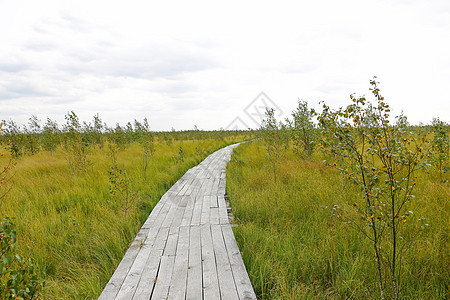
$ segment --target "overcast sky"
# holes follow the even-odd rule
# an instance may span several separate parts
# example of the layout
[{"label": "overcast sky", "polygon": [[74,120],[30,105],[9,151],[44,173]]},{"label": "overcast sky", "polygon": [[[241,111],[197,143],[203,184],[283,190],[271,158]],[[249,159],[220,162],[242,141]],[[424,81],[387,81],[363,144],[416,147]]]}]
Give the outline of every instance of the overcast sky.
[{"label": "overcast sky", "polygon": [[[153,130],[191,129],[196,125],[202,129],[227,128],[233,122],[255,127],[249,110],[265,102],[278,107],[284,118],[288,117],[300,98],[308,101],[311,107],[318,107],[321,100],[333,107],[348,105],[350,93],[369,95],[369,80],[375,75],[379,78],[382,93],[398,115],[402,108],[411,123],[429,123],[434,116],[450,122],[450,0],[328,1],[132,1],[97,1],[92,0],[62,1],[12,1],[0,0],[0,118],[25,123],[33,113],[45,122],[47,116],[63,124],[66,112],[73,110],[85,121],[89,121],[96,112],[109,126],[147,117]],[[261,92],[265,93],[264,99],[253,101]]]}]

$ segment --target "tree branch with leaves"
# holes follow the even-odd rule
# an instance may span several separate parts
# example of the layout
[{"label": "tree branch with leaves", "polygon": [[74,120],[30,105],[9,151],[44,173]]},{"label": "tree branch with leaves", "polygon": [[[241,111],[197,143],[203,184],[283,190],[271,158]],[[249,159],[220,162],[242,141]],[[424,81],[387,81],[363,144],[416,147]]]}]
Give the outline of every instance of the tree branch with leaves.
[{"label": "tree branch with leaves", "polygon": [[324,104],[323,111],[317,118],[324,133],[324,146],[329,147],[336,160],[330,162],[326,162],[328,166],[338,169],[349,180],[361,188],[361,199],[350,199],[341,205],[335,205],[333,209],[335,216],[349,223],[372,242],[377,269],[378,282],[381,300],[389,293],[393,299],[398,299],[400,268],[402,257],[416,235],[416,231],[405,230],[406,223],[412,219],[413,212],[408,210],[408,204],[414,197],[413,192],[416,185],[415,171],[420,168],[419,160],[423,158],[423,148],[424,140],[402,130],[403,122],[391,125],[389,120],[390,114],[389,106],[380,92],[376,78],[370,81],[371,91],[376,100],[374,105],[363,96],[359,97],[351,96],[352,103],[345,108],[334,110]]}]

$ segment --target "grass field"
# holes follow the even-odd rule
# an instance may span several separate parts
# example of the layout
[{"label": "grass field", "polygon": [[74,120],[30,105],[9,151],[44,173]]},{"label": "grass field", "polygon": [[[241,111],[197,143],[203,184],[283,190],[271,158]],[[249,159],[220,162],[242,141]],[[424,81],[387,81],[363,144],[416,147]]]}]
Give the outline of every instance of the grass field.
[{"label": "grass field", "polygon": [[[170,145],[160,142],[155,142],[155,154],[150,158],[145,177],[143,173],[142,158],[143,149],[139,144],[133,143],[117,153],[118,168],[125,169],[130,182],[129,189],[139,196],[136,212],[121,210],[121,203],[113,203],[110,191],[110,176],[108,172],[113,164],[106,146],[101,149],[93,147],[87,155],[89,162],[86,172],[72,172],[66,157],[66,153],[61,147],[52,155],[48,152],[42,151],[32,156],[25,155],[16,161],[16,165],[11,174],[13,179],[13,188],[0,204],[0,217],[8,216],[14,219],[17,229],[19,253],[34,259],[40,277],[46,281],[40,299],[96,299],[111,276],[138,230],[161,196],[190,168],[196,165],[210,153],[236,140],[205,139],[200,141],[196,140],[175,141]],[[184,160],[177,162],[174,158],[178,153],[180,146],[184,147]],[[0,158],[2,166],[7,164],[7,154]],[[28,245],[32,250],[25,250]]]},{"label": "grass field", "polygon": [[[147,152],[148,166],[144,168],[144,150],[142,140],[130,142],[115,154],[117,161],[112,160],[109,145],[92,144],[88,149],[86,168],[79,170],[69,164],[67,151],[60,144],[55,152],[41,151],[33,155],[26,154],[17,159],[15,167],[6,177],[12,177],[13,186],[2,182],[2,191],[12,186],[11,190],[0,203],[0,218],[8,216],[14,219],[17,229],[19,252],[22,256],[33,258],[41,279],[46,281],[40,295],[40,299],[95,299],[103,289],[141,225],[162,195],[190,168],[196,165],[210,153],[226,145],[246,139],[244,135],[222,140],[211,135],[192,139],[177,132],[164,135],[151,142],[156,152]],[[375,259],[371,243],[348,225],[333,216],[332,209],[336,203],[351,203],[360,196],[358,189],[337,172],[321,163],[324,158],[322,153],[315,152],[310,160],[301,159],[289,149],[276,160],[276,184],[274,178],[273,162],[266,159],[266,149],[261,139],[237,147],[227,170],[227,188],[237,225],[234,231],[255,290],[260,299],[345,299],[378,298]],[[399,279],[401,299],[447,299],[450,263],[448,236],[449,227],[450,193],[448,186],[449,173],[442,174],[420,171],[417,177],[417,189],[408,209],[415,211],[411,220],[425,216],[427,225],[415,240],[403,261],[402,275]],[[117,186],[118,181],[126,184],[129,198],[138,197],[136,203],[127,202],[124,195],[113,196],[110,189]],[[419,222],[408,222],[404,227],[411,233]],[[8,165],[8,154],[0,157],[0,166]],[[177,138],[165,140],[171,134]],[[280,143],[277,149],[284,152]],[[111,169],[116,163],[119,169]]]},{"label": "grass field", "polygon": [[[368,240],[332,215],[332,206],[342,201],[350,201],[359,195],[351,183],[344,181],[338,172],[323,165],[321,154],[316,153],[311,161],[303,160],[289,151],[279,165],[276,185],[265,155],[265,148],[261,141],[243,144],[235,150],[227,169],[227,190],[237,225],[234,231],[253,285],[258,296],[263,299],[379,299],[373,250]],[[402,276],[400,280],[400,299],[448,299],[450,276],[449,235],[450,190],[447,184],[435,175],[422,172],[417,177],[416,199],[409,205],[416,218],[424,216],[428,224],[415,240],[403,262]],[[408,230],[412,230],[416,223],[412,222]]]}]

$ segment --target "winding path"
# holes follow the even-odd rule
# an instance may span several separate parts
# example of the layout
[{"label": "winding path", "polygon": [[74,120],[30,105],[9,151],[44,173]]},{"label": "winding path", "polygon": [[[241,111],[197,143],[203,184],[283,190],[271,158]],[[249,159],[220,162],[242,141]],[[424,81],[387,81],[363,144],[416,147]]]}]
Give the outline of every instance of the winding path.
[{"label": "winding path", "polygon": [[162,197],[144,224],[100,296],[100,300],[121,299],[180,299],[207,300],[222,299],[226,300],[241,299],[257,299],[246,270],[229,221],[225,199],[225,169],[233,150],[239,144],[234,144],[221,149],[208,156],[203,162],[186,172]]}]

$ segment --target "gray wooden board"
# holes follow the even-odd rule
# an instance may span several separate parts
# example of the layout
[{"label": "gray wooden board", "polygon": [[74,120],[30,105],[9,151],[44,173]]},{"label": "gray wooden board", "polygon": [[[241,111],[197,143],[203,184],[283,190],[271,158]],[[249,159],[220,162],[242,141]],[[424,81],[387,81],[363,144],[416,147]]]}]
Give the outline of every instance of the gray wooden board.
[{"label": "gray wooden board", "polygon": [[136,247],[132,248],[130,247],[127,252],[128,255],[124,256],[124,257],[111,278],[104,289],[102,293],[98,299],[101,300],[115,299],[116,296],[120,289],[129,269],[134,261],[134,257],[138,254],[138,250]]},{"label": "gray wooden board", "polygon": [[[213,207],[211,208],[210,209],[210,224],[220,224],[219,213],[219,208],[217,207]],[[213,197],[212,195],[211,197]]]},{"label": "gray wooden board", "polygon": [[139,245],[145,241],[147,233],[149,232],[149,228],[145,228],[140,231],[128,250],[125,254],[122,260],[119,264],[116,270],[108,283],[99,298],[100,299],[114,299],[122,286],[122,284],[126,277],[129,271],[132,266],[135,259],[139,252]]},{"label": "gray wooden board", "polygon": [[177,200],[175,198],[171,198],[167,201],[171,201],[171,209],[169,209],[163,221],[161,226],[164,227],[170,227],[175,216],[178,206],[176,203]]},{"label": "gray wooden board", "polygon": [[221,297],[223,299],[239,299],[232,271],[230,262],[227,251],[225,245],[221,225],[211,225],[211,229],[213,242],[217,266],[217,271]]},{"label": "gray wooden board", "polygon": [[169,299],[184,299],[186,295],[187,275],[188,269],[189,247],[189,227],[185,226],[181,227],[180,226],[178,242],[175,259],[174,267],[171,281],[169,289]]},{"label": "gray wooden board", "polygon": [[208,178],[206,183],[208,184],[205,187],[205,195],[213,195],[211,194],[213,189],[214,183],[214,179],[212,178]]},{"label": "gray wooden board", "polygon": [[200,223],[203,224],[209,224],[210,218],[210,197],[208,196],[202,196],[204,197],[200,197],[200,198],[202,202],[201,221]]},{"label": "gray wooden board", "polygon": [[153,226],[156,227],[161,227],[170,209],[172,202],[166,199],[165,199],[164,203],[159,212],[155,217],[155,221],[153,222]]},{"label": "gray wooden board", "polygon": [[163,204],[160,200],[155,206],[147,219],[143,225],[141,229],[144,228],[148,228],[152,227],[153,224],[155,219],[156,219],[156,214],[157,216],[160,210],[163,205]]},{"label": "gray wooden board", "polygon": [[169,232],[169,228],[160,228],[154,244],[148,258],[144,268],[138,285],[135,293],[133,299],[150,299],[157,278],[161,260],[168,236]]},{"label": "gray wooden board", "polygon": [[176,252],[177,242],[178,244],[179,227],[170,227],[169,232],[169,233],[166,244],[165,246],[163,255],[170,256],[175,256]]},{"label": "gray wooden board", "polygon": [[190,196],[185,196],[187,201],[185,210],[181,220],[180,226],[189,226],[191,223],[194,207],[195,201],[194,203],[194,199],[192,195],[188,195]]},{"label": "gray wooden board", "polygon": [[99,299],[206,299],[256,299],[229,222],[224,196],[225,190],[225,169],[235,145],[231,145],[213,153],[197,166],[185,173],[163,196],[155,206],[100,296]]},{"label": "gray wooden board", "polygon": [[204,299],[220,299],[219,284],[217,274],[216,259],[213,246],[211,231],[211,227],[209,224],[201,225],[201,241],[202,263],[203,287],[203,293]]},{"label": "gray wooden board", "polygon": [[176,214],[175,212],[174,218],[170,226],[173,227],[178,227],[181,225],[182,219],[186,209],[186,206],[178,206],[176,209]]},{"label": "gray wooden board", "polygon": [[139,253],[135,258],[133,264],[124,280],[121,288],[119,292],[116,297],[116,299],[131,299],[136,289],[140,279],[142,273],[147,261],[149,255],[151,251],[158,232],[158,228],[150,228],[150,230],[146,240],[143,244],[139,246]]},{"label": "gray wooden board", "polygon": [[202,209],[203,200],[204,196],[200,196],[202,195],[196,197],[193,209],[193,212],[191,220],[191,225],[200,225],[201,221]]},{"label": "gray wooden board", "polygon": [[210,207],[212,208],[216,208],[218,207],[217,194],[218,193],[213,193],[215,194],[210,195]]},{"label": "gray wooden board", "polygon": [[220,224],[228,224],[229,222],[227,208],[224,196],[220,196],[219,194],[218,198],[219,214],[219,220]]},{"label": "gray wooden board", "polygon": [[222,230],[227,251],[230,261],[234,279],[240,299],[257,299],[247,273],[237,244],[232,230],[231,225],[223,225]]},{"label": "gray wooden board", "polygon": [[226,182],[225,178],[221,178],[219,184],[218,189],[218,193],[216,193],[220,196],[221,196],[225,195],[226,191]]},{"label": "gray wooden board", "polygon": [[175,256],[169,256],[163,255],[161,258],[160,268],[158,272],[158,276],[151,299],[160,300],[166,300],[168,295],[172,274],[175,260]]},{"label": "gray wooden board", "polygon": [[203,284],[202,279],[202,268],[201,245],[201,237],[200,226],[190,226],[189,246],[188,269],[187,287],[186,294],[186,299],[195,300],[202,299],[203,292],[202,289]]}]

